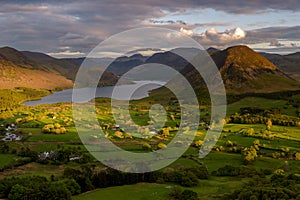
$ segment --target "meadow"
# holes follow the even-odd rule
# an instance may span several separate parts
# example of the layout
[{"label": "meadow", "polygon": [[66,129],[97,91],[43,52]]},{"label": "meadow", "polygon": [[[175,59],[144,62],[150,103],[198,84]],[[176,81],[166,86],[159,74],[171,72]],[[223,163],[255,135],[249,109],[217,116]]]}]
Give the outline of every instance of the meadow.
[{"label": "meadow", "polygon": [[[286,176],[300,172],[300,164],[296,154],[300,151],[300,128],[296,126],[285,126],[262,123],[226,123],[221,134],[212,150],[206,157],[198,159],[199,150],[208,128],[204,123],[209,123],[209,107],[201,106],[202,113],[205,117],[201,123],[194,141],[184,154],[172,164],[159,171],[161,173],[177,170],[179,174],[184,174],[189,167],[198,168],[200,163],[207,171],[210,177],[197,179],[197,184],[187,187],[172,179],[165,178],[165,180],[158,179],[152,183],[141,183],[110,187],[97,189],[97,186],[81,190],[82,194],[73,195],[72,199],[134,199],[167,199],[169,194],[178,187],[183,190],[187,189],[196,192],[202,199],[220,199],[232,194],[252,181],[252,176],[256,176],[270,180],[279,170],[283,170]],[[18,127],[16,133],[23,136],[23,141],[1,142],[0,157],[1,178],[16,176],[29,176],[36,175],[45,177],[49,179],[59,180],[65,178],[65,172],[71,169],[76,170],[87,169],[93,172],[101,169],[106,170],[105,166],[93,158],[82,144],[72,119],[72,113],[70,104],[61,103],[52,105],[43,105],[35,107],[21,107],[13,111],[9,111],[9,115],[2,114],[1,123],[6,124],[16,123]],[[87,128],[95,129],[101,126],[105,133],[105,137],[124,150],[136,153],[154,151],[160,148],[169,148],[159,146],[161,142],[166,145],[172,140],[178,130],[177,126],[182,116],[177,115],[178,107],[174,101],[164,106],[167,111],[167,120],[164,128],[149,136],[150,131],[142,126],[152,124],[147,112],[152,103],[140,100],[132,102],[130,114],[134,122],[143,127],[138,130],[142,137],[138,138],[125,133],[118,128],[113,120],[111,110],[107,108],[110,103],[108,99],[96,99],[96,113],[100,123],[97,127],[90,125],[87,119],[86,124]],[[257,107],[268,110],[281,109],[281,113],[263,116],[266,120],[273,116],[280,117],[291,116],[294,120],[297,116],[297,109],[289,104],[289,100],[272,100],[259,97],[247,97],[228,105],[227,117],[234,116],[246,107]],[[224,175],[217,174],[229,166],[237,170],[246,169],[257,175]],[[51,151],[56,152],[57,157],[42,159],[36,157],[42,153]],[[85,182],[80,182],[82,178],[78,175],[74,175],[74,179],[82,188]],[[251,148],[256,151],[248,161],[246,156]],[[89,140],[94,141],[98,136],[92,136]],[[73,157],[79,157],[78,161],[69,159]],[[97,185],[90,177],[92,184]],[[67,132],[61,132],[63,127]],[[2,129],[2,136],[6,132]]]}]

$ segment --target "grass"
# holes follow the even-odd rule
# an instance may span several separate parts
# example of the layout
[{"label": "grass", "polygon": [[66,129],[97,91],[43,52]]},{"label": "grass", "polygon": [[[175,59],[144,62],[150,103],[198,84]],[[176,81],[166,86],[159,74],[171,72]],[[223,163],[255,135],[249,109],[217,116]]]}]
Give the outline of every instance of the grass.
[{"label": "grass", "polygon": [[39,134],[30,136],[27,141],[30,142],[37,142],[41,141],[46,142],[79,142],[80,140],[77,134],[73,133],[69,133],[65,134],[58,135],[54,134]]},{"label": "grass", "polygon": [[10,176],[20,176],[27,175],[25,176],[35,175],[46,176],[44,177],[50,178],[51,175],[60,175],[62,174],[65,167],[64,165],[59,166],[49,165],[45,165],[33,162],[34,163],[29,163],[25,165],[9,170],[7,170],[3,172],[0,173],[0,178],[2,178]]},{"label": "grass", "polygon": [[0,154],[0,167],[2,167],[13,162],[17,157],[16,155],[8,154]]},{"label": "grass", "polygon": [[270,99],[255,97],[248,97],[241,99],[241,100],[228,105],[227,106],[227,115],[230,115],[235,113],[239,113],[240,109],[240,108],[251,107],[257,107],[263,109],[280,109],[283,113],[284,114],[292,116],[296,116],[296,108],[289,106],[287,106],[288,101],[286,100],[278,100]]},{"label": "grass", "polygon": [[98,199],[113,200],[119,199],[120,200],[130,200],[134,199],[141,200],[165,200],[168,194],[171,190],[169,185],[165,184],[145,183],[140,183],[138,184],[132,185],[128,185],[113,187],[99,189],[89,192],[76,196],[73,197],[74,200],[94,200]]},{"label": "grass", "polygon": [[216,199],[219,195],[232,192],[238,188],[242,187],[243,184],[249,180],[250,179],[244,178],[244,179],[233,177],[211,177],[210,179],[206,180],[200,180],[199,185],[199,186],[191,188],[187,188],[185,189],[190,189],[198,193],[200,199],[204,199],[208,200],[212,199]]},{"label": "grass", "polygon": [[57,134],[45,134],[40,132],[42,131],[38,128],[34,129],[35,128],[31,128],[30,130],[32,134],[27,140],[27,142],[79,142],[81,141],[75,129],[76,128],[67,128],[68,132],[65,134],[55,135]]},{"label": "grass", "polygon": [[[113,200],[117,199],[122,200],[151,200],[153,199],[158,200],[167,199],[167,195],[171,192],[172,188],[177,187],[184,189],[192,190],[198,193],[200,199],[208,199],[206,200],[215,199],[219,195],[231,192],[240,187],[249,180],[246,178],[244,179],[228,177],[213,177],[208,180],[200,180],[199,185],[200,186],[189,188],[182,187],[171,183],[169,184],[142,183],[133,185],[129,185],[106,188],[99,189],[76,196],[72,196],[74,200],[94,200],[98,199]],[[230,182],[230,184],[227,183]]]},{"label": "grass", "polygon": [[207,156],[202,159],[202,160],[207,167],[209,172],[211,173],[211,172],[216,170],[221,167],[223,167],[226,165],[239,166],[243,164],[241,155],[239,154],[228,153],[220,152],[210,152]]},{"label": "grass", "polygon": [[295,140],[300,141],[300,129],[299,127],[295,127],[277,126],[272,126],[271,129],[272,133],[275,133],[276,135],[276,137],[282,138],[290,140]]},{"label": "grass", "polygon": [[243,129],[247,129],[252,128],[256,131],[254,132],[259,132],[260,130],[264,130],[266,129],[266,125],[262,124],[226,124],[223,129],[223,131],[227,132],[231,131],[229,132],[238,132],[242,130]]}]

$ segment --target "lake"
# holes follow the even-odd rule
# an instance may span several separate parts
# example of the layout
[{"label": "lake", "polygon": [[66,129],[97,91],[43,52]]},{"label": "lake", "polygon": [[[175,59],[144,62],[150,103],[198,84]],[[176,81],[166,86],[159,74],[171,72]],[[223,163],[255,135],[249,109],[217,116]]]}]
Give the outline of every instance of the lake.
[{"label": "lake", "polygon": [[[149,91],[160,87],[166,84],[165,82],[157,81],[134,81],[134,83],[130,84],[114,86],[109,86],[99,87],[96,89],[96,93],[94,96],[95,89],[91,88],[82,88],[76,89],[76,94],[80,94],[80,98],[77,95],[76,102],[87,102],[91,100],[95,97],[104,97],[113,98],[119,100],[141,99],[146,97],[149,95]],[[67,89],[45,96],[41,100],[27,101],[22,103],[25,105],[32,106],[44,104],[50,104],[64,102],[72,102],[73,89]]]}]

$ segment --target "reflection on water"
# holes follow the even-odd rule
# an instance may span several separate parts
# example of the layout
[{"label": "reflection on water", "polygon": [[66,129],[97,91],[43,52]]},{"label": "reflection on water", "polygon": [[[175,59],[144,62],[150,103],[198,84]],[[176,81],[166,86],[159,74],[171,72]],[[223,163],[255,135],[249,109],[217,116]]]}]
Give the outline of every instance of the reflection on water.
[{"label": "reflection on water", "polygon": [[[80,91],[80,97],[76,97],[76,102],[87,102],[96,97],[106,97],[110,98],[112,97],[115,99],[121,100],[140,99],[148,96],[149,91],[163,86],[166,82],[156,81],[135,81],[134,84],[123,85],[113,86],[98,87],[96,91],[96,95],[94,95],[96,89],[90,88],[85,88],[75,89]],[[73,89],[68,89],[66,90],[60,91],[44,97],[40,100],[31,101],[27,101],[22,104],[26,105],[31,106],[43,104],[49,104],[63,102],[72,102],[72,95]],[[131,93],[133,95],[127,95]]]}]

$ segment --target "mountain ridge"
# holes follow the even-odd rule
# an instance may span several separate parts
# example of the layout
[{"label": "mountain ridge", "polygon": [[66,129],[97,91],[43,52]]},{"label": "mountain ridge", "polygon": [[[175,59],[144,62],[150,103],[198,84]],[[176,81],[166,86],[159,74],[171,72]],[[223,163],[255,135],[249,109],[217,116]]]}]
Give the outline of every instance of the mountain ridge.
[{"label": "mountain ridge", "polygon": [[[25,87],[39,89],[62,89],[69,88],[73,87],[73,81],[75,80],[76,74],[83,60],[76,61],[72,60],[64,59],[57,59],[45,54],[37,52],[19,51],[13,48],[9,47],[2,47],[0,50],[0,67],[1,71],[0,80],[0,89],[11,89],[17,87]],[[98,85],[112,85],[116,83],[118,79],[115,75],[108,71],[105,71]]]},{"label": "mountain ridge", "polygon": [[[193,75],[196,74],[186,60],[176,54],[176,51],[193,55],[194,49],[176,49],[171,51],[156,53],[151,56],[144,56],[140,54],[135,54],[131,56],[125,56],[117,58],[111,63],[112,59],[106,59],[102,60],[91,58],[78,58],[58,59],[42,53],[26,51],[19,51],[9,47],[4,47],[0,49],[0,57],[2,73],[0,84],[0,88],[25,86],[28,87],[41,87],[49,89],[55,86],[63,88],[71,87],[80,66],[83,62],[90,67],[97,66],[102,64],[110,63],[108,70],[113,71],[119,75],[121,75],[138,65],[150,63],[158,63],[171,66],[172,67],[186,76],[190,82],[194,82],[196,89],[202,87],[201,78]],[[239,94],[244,93],[267,92],[273,92],[285,90],[295,90],[299,89],[299,83],[283,72],[272,62],[267,59],[267,54],[260,54],[246,46],[240,45],[221,50],[213,48],[208,49],[207,51],[219,69],[223,79],[224,84],[228,93]],[[104,85],[115,84],[119,78],[106,70],[103,75]],[[298,59],[299,53],[288,55],[288,59]],[[36,85],[32,83],[36,79],[35,75],[42,80]],[[26,75],[30,81],[26,81]],[[49,87],[46,86],[48,81]],[[276,59],[279,56],[275,55]]]}]

